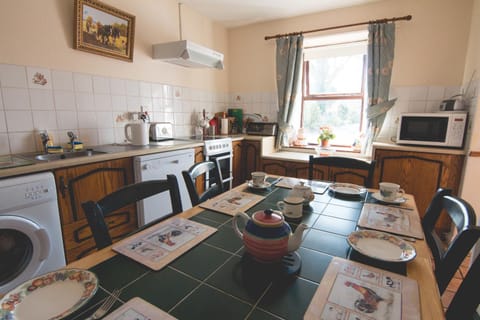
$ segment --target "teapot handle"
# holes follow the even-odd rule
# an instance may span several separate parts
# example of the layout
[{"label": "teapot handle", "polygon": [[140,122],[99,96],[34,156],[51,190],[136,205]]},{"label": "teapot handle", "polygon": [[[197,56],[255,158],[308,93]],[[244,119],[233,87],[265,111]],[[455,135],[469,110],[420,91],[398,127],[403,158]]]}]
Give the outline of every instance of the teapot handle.
[{"label": "teapot handle", "polygon": [[245,224],[250,220],[250,218],[246,213],[242,212],[237,212],[233,218],[232,220],[232,224],[235,232],[240,239],[243,239],[243,233],[239,230],[237,221],[238,217],[242,218],[243,219]]}]

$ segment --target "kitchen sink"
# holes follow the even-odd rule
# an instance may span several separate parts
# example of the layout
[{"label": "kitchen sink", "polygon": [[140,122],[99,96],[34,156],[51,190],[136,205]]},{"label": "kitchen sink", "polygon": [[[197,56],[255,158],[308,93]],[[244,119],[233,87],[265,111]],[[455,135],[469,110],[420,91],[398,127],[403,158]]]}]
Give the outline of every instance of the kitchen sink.
[{"label": "kitchen sink", "polygon": [[55,161],[57,160],[68,159],[86,157],[90,157],[96,155],[102,154],[106,154],[106,152],[95,150],[89,149],[85,149],[87,150],[75,151],[65,152],[61,153],[39,154],[32,154],[22,155],[23,158],[39,161]]}]

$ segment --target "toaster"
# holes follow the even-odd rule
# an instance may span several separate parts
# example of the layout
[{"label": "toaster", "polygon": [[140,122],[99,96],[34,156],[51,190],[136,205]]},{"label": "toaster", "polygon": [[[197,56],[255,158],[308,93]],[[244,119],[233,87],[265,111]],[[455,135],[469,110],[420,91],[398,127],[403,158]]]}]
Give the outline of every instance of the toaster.
[{"label": "toaster", "polygon": [[169,140],[173,139],[173,124],[168,122],[153,122],[151,123],[150,124],[150,140],[153,141],[158,141]]}]

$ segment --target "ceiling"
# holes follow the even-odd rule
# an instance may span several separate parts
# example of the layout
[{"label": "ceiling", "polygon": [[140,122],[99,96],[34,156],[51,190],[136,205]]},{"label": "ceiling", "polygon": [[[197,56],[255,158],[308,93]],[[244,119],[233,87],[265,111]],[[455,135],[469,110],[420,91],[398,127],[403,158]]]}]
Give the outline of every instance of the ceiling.
[{"label": "ceiling", "polygon": [[203,15],[223,25],[228,28],[237,27],[259,22],[291,17],[317,12],[330,10],[375,2],[383,0],[283,0],[181,0],[181,3],[193,9]]}]

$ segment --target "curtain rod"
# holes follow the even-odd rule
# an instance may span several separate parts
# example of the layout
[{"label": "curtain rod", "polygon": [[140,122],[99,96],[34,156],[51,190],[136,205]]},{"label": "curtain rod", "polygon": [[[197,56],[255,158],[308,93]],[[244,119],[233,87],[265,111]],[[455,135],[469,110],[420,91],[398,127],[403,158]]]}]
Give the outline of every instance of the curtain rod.
[{"label": "curtain rod", "polygon": [[406,20],[408,21],[412,19],[412,15],[408,15],[406,16],[389,18],[379,19],[376,20],[357,23],[337,26],[329,27],[318,29],[304,31],[288,33],[283,34],[279,34],[271,36],[265,36],[265,40],[290,36],[303,34],[323,31],[343,28],[362,25],[369,24],[380,23],[384,23],[401,20]]}]

